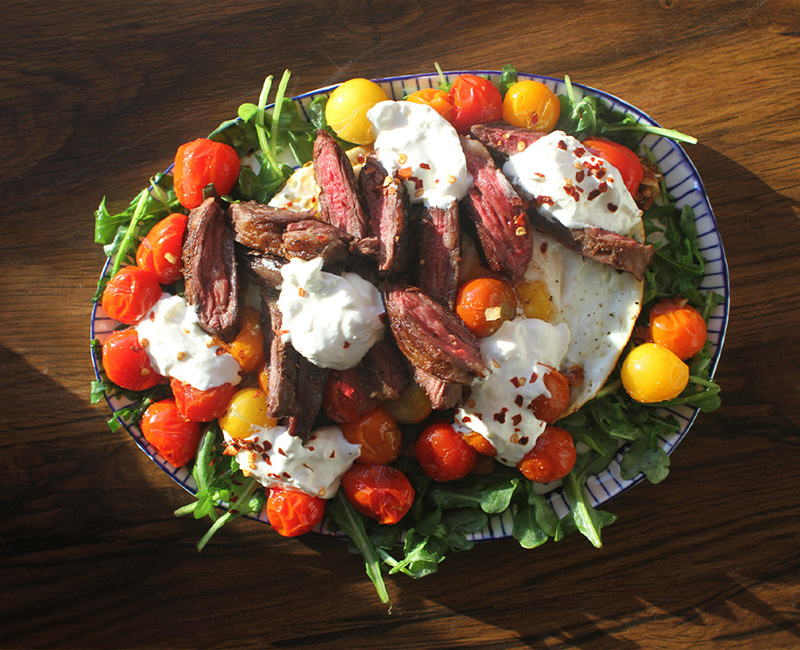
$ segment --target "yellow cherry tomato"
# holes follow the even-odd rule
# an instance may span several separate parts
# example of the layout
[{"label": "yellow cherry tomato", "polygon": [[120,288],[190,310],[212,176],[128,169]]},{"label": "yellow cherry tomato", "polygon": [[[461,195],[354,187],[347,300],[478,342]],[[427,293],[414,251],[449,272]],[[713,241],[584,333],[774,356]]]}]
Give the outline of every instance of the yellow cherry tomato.
[{"label": "yellow cherry tomato", "polygon": [[648,403],[664,401],[675,398],[686,388],[689,378],[689,368],[677,355],[662,346],[652,343],[644,343],[634,348],[624,360],[621,373],[621,378],[623,386],[630,396],[639,402]]},{"label": "yellow cherry tomato", "polygon": [[377,84],[369,80],[361,78],[354,78],[343,83],[332,92],[326,104],[326,119],[328,124],[342,139],[355,144],[364,145],[373,143],[375,139],[371,123],[367,117],[367,111],[379,102],[390,99],[385,91]]},{"label": "yellow cherry tomato", "polygon": [[241,329],[231,344],[220,343],[237,361],[241,367],[241,374],[246,374],[252,372],[264,364],[265,356],[264,343],[259,312],[251,308],[245,308],[241,320]]},{"label": "yellow cherry tomato", "polygon": [[277,420],[269,417],[267,413],[267,397],[265,392],[258,388],[245,388],[236,392],[232,398],[224,415],[219,418],[219,424],[221,429],[233,438],[246,438],[261,428],[270,428],[277,425]]},{"label": "yellow cherry tomato", "polygon": [[507,92],[503,102],[503,120],[514,126],[530,129],[537,132],[548,133],[553,130],[560,116],[560,103],[558,97],[545,84],[532,80],[523,80],[512,85]]},{"label": "yellow cherry tomato", "polygon": [[387,402],[383,405],[385,409],[397,422],[407,424],[420,422],[429,416],[433,409],[430,400],[424,390],[416,382],[412,382],[401,394],[398,399]]}]

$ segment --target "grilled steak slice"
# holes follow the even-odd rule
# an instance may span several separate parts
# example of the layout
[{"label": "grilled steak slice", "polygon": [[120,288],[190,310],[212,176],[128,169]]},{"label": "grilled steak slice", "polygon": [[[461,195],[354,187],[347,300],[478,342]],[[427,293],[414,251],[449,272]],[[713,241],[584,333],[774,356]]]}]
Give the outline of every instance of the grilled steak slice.
[{"label": "grilled steak slice", "polygon": [[531,226],[523,201],[514,190],[506,177],[495,165],[487,150],[480,142],[467,138],[461,138],[469,172],[473,177],[474,183],[464,200],[464,206],[473,226],[485,258],[491,269],[505,274],[515,281],[521,280],[531,260],[533,242]]},{"label": "grilled steak slice", "polygon": [[372,399],[382,401],[397,399],[410,382],[410,377],[406,360],[390,336],[373,345],[356,367],[358,380],[366,395]]},{"label": "grilled steak slice", "polygon": [[224,341],[230,341],[238,334],[239,324],[238,295],[239,291],[233,234],[226,224],[225,212],[213,198],[208,198],[201,205],[190,212],[187,222],[187,232],[182,249],[185,283],[185,294],[187,303],[195,308],[201,328]]},{"label": "grilled steak slice", "polygon": [[435,410],[445,410],[459,406],[463,401],[466,388],[464,385],[443,380],[433,376],[419,369],[415,369],[414,376],[415,380],[423,389],[430,400],[432,405]]},{"label": "grilled steak slice", "polygon": [[595,260],[619,270],[633,274],[637,280],[642,280],[647,267],[652,261],[655,252],[652,245],[640,243],[632,239],[604,229],[589,227],[577,229],[570,229],[557,221],[540,215],[533,208],[529,212],[534,225],[553,237],[556,241],[588,258]]},{"label": "grilled steak slice", "polygon": [[236,258],[239,271],[246,280],[275,290],[280,291],[282,283],[281,267],[286,263],[285,259],[256,251],[237,244],[236,249]]},{"label": "grilled steak slice", "polygon": [[529,145],[541,138],[545,134],[532,131],[524,128],[512,126],[503,121],[476,125],[470,127],[470,136],[479,141],[492,151],[508,156],[524,151]]},{"label": "grilled steak slice", "polygon": [[379,271],[385,274],[404,273],[408,267],[410,247],[409,200],[405,184],[395,177],[389,175],[375,156],[370,155],[360,173],[359,178],[360,189],[371,232],[377,238],[378,248],[377,258]]},{"label": "grilled steak slice", "polygon": [[275,255],[282,255],[282,235],[288,225],[296,222],[313,218],[314,213],[292,211],[252,202],[236,203],[231,205],[228,211],[234,230],[236,241],[244,245],[257,250]]},{"label": "grilled steak slice", "polygon": [[313,145],[313,155],[316,184],[319,188],[319,204],[321,219],[340,228],[359,240],[368,234],[367,221],[357,194],[355,176],[352,165],[344,152],[331,135],[320,129]]},{"label": "grilled steak slice", "polygon": [[447,208],[427,207],[422,208],[419,219],[419,258],[413,274],[413,281],[420,289],[449,309],[454,307],[459,281],[459,265],[461,252],[458,203],[453,202]]},{"label": "grilled steak slice", "polygon": [[477,376],[484,376],[484,366],[476,339],[457,316],[417,288],[396,286],[384,286],[383,297],[391,329],[399,348],[413,366],[443,380],[468,385]]},{"label": "grilled steak slice", "polygon": [[311,430],[321,407],[325,387],[329,371],[315,366],[296,351],[291,344],[282,340],[281,323],[281,314],[274,299],[262,295],[262,330],[270,352],[267,390],[268,416],[275,418],[290,418],[287,427],[292,434],[305,438]]},{"label": "grilled steak slice", "polygon": [[349,246],[352,241],[353,237],[335,226],[313,219],[307,219],[288,224],[282,238],[283,256],[287,258],[298,257],[305,260],[309,260],[322,256],[326,265],[332,265],[346,260],[349,253]]}]

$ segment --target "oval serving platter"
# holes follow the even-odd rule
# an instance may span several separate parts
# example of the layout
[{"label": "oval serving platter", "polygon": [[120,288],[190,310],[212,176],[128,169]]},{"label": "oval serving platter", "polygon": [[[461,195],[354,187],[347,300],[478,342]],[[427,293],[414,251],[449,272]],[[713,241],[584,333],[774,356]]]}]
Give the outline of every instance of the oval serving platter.
[{"label": "oval serving platter", "polygon": [[[678,207],[688,205],[694,210],[699,248],[706,261],[706,273],[698,289],[702,292],[715,292],[723,296],[723,300],[711,312],[708,325],[708,339],[711,343],[711,360],[710,373],[712,377],[718,364],[727,326],[729,309],[729,286],[728,269],[724,250],[710,203],[698,172],[681,146],[668,138],[648,134],[640,139],[640,144],[650,148],[663,174],[667,189]],[[606,470],[590,477],[585,486],[593,507],[599,507],[641,481],[643,474],[628,480],[621,477],[620,462],[627,448],[623,445]],[[185,467],[177,468],[165,460],[144,437],[139,427],[117,419],[144,453],[179,485],[192,494],[196,493],[196,484],[190,472]],[[389,77],[375,80],[392,99],[398,100],[419,89],[436,87],[441,78],[437,73]],[[572,82],[571,89],[577,101],[588,95],[603,100],[611,109],[629,114],[639,122],[655,126],[661,126],[639,109],[608,93]],[[664,410],[679,422],[680,430],[668,435],[659,436],[659,446],[670,455],[688,432],[699,410],[685,405]],[[486,528],[469,536],[475,541],[510,537],[513,515],[508,511],[503,515],[492,516]],[[90,337],[101,342],[120,324],[105,315],[99,304],[95,304],[91,314]],[[546,496],[560,518],[570,511],[559,483],[546,486]],[[310,103],[321,95],[328,95],[338,84],[301,94],[293,98],[300,111],[308,121]],[[542,82],[557,94],[566,94],[567,88],[565,81],[556,78],[520,73],[519,79],[530,79]],[[449,71],[443,75],[448,83],[463,73],[484,75],[498,86],[501,73],[497,71]],[[119,394],[106,394],[105,398],[112,411],[128,406],[132,402]],[[329,535],[325,519],[318,531]],[[267,523],[266,514],[262,511],[255,519]],[[97,359],[92,355],[95,374],[99,379]]]}]

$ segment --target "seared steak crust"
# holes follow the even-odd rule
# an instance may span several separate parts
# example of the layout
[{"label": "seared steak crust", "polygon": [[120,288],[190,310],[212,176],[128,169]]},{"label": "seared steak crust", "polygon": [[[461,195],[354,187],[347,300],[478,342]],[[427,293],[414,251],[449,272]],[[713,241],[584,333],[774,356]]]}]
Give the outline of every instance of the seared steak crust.
[{"label": "seared steak crust", "polygon": [[230,341],[238,334],[239,324],[238,295],[239,288],[233,235],[226,223],[225,213],[214,198],[209,198],[190,212],[187,222],[187,230],[182,251],[182,257],[184,266],[185,292],[187,303],[196,309],[200,325],[207,332],[225,341]]},{"label": "seared steak crust", "polygon": [[436,410],[446,410],[460,406],[464,399],[464,394],[467,389],[464,385],[443,380],[433,376],[419,369],[415,369],[414,376],[415,380],[423,389],[430,400],[432,407]]},{"label": "seared steak crust", "polygon": [[288,225],[300,221],[313,218],[314,213],[292,211],[252,202],[235,203],[230,206],[228,213],[234,229],[236,241],[250,248],[275,255],[282,255],[282,235]]}]

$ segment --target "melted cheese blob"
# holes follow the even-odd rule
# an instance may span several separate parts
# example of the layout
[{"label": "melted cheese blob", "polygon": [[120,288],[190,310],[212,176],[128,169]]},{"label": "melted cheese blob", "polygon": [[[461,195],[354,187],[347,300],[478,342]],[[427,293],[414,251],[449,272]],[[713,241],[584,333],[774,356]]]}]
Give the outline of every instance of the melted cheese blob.
[{"label": "melted cheese blob", "polygon": [[234,451],[241,469],[246,476],[252,477],[265,487],[284,487],[297,489],[314,496],[329,499],[335,496],[343,475],[360,454],[360,445],[348,443],[338,426],[322,427],[313,431],[305,443],[297,436],[291,435],[283,425],[270,428],[255,428],[247,438],[234,438],[223,430],[223,435],[228,447]]},{"label": "melted cheese blob", "polygon": [[356,366],[372,345],[383,337],[385,311],[381,295],[375,286],[354,273],[344,273],[340,276],[322,271],[323,259],[319,257],[309,261],[295,258],[281,268],[283,283],[277,304],[282,316],[282,329],[287,332],[286,338],[300,354],[320,368],[346,369]]},{"label": "melted cheese blob", "polygon": [[241,380],[239,373],[241,367],[234,357],[220,347],[200,326],[195,309],[189,306],[181,296],[163,293],[160,299],[136,326],[140,342],[145,349],[153,367],[159,374],[175,378],[199,390],[206,390],[227,383],[238,385]]},{"label": "melted cheese blob", "polygon": [[372,107],[367,114],[377,135],[375,143],[378,159],[389,174],[396,174],[404,181],[411,202],[421,202],[427,206],[445,208],[464,197],[472,183],[472,176],[467,172],[466,161],[457,132],[437,111],[429,106],[406,101],[383,101]]},{"label": "melted cheese blob", "polygon": [[585,148],[579,140],[560,131],[554,131],[533,143],[520,153],[510,156],[502,169],[512,183],[536,202],[539,213],[570,228],[595,227],[630,236],[641,222],[641,212],[626,187],[618,170],[603,159],[594,155]]},{"label": "melted cheese blob", "polygon": [[456,429],[463,432],[472,431],[481,435],[491,442],[497,452],[496,459],[503,464],[515,466],[534,445],[547,424],[535,417],[529,407],[534,399],[542,395],[551,396],[542,379],[548,370],[542,364],[555,368],[559,367],[569,346],[570,332],[566,324],[552,325],[541,319],[518,318],[504,323],[496,333],[481,340],[481,352],[490,374],[472,386],[470,397],[464,406],[457,410],[455,418]]}]

